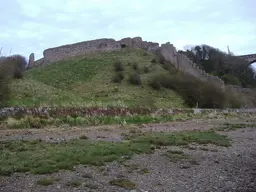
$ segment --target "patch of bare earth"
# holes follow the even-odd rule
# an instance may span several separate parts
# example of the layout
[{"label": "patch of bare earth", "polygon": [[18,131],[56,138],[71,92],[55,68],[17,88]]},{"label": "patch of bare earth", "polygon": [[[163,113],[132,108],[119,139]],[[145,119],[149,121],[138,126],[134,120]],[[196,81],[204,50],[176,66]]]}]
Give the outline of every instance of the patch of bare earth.
[{"label": "patch of bare earth", "polygon": [[[75,167],[75,171],[60,171],[56,173],[44,175],[36,175],[20,173],[16,173],[12,176],[0,178],[0,192],[35,192],[39,191],[58,192],[76,191],[111,192],[133,191],[140,192],[144,191],[156,192],[189,191],[193,192],[220,191],[232,191],[251,192],[256,191],[256,129],[255,128],[247,128],[226,132],[220,132],[232,139],[232,146],[226,148],[212,145],[205,145],[191,144],[185,147],[164,147],[160,149],[156,149],[153,154],[146,154],[136,155],[131,159],[122,163],[115,162],[109,163],[102,167],[80,165]],[[192,120],[184,122],[176,122],[158,125],[143,125],[138,128],[132,127],[106,126],[98,128],[69,128],[57,130],[55,129],[31,130],[1,130],[1,140],[18,139],[43,139],[47,137],[67,139],[75,138],[85,135],[92,139],[104,139],[114,141],[122,140],[122,133],[128,133],[132,130],[138,129],[143,132],[164,131],[162,132],[190,130],[208,130],[220,124],[227,122],[231,123],[231,120],[223,119],[221,120]],[[41,185],[37,183],[40,178],[50,178],[53,182],[48,185]],[[126,188],[115,185],[115,183],[122,183]],[[241,123],[241,120],[232,120],[232,123]],[[30,132],[26,138],[26,131]]]}]

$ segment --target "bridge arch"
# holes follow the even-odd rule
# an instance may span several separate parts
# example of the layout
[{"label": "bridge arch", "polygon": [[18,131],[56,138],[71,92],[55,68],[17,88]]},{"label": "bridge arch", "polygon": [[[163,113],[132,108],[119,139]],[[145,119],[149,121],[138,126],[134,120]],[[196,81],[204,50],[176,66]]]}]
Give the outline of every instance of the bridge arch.
[{"label": "bridge arch", "polygon": [[244,55],[236,56],[248,62],[248,65],[250,65],[256,62],[256,54],[250,54],[248,55]]}]

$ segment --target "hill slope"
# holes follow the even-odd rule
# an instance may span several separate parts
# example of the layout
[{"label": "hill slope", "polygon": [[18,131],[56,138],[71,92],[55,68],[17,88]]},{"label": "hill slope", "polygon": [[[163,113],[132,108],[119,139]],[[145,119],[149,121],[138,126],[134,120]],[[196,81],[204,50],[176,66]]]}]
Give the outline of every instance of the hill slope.
[{"label": "hill slope", "polygon": [[[152,75],[159,73],[168,73],[157,63],[151,63],[152,58],[156,55],[138,49],[134,50],[127,50],[107,52],[96,54],[91,54],[83,57],[75,58],[67,61],[63,61],[42,67],[35,68],[25,72],[23,80],[14,80],[11,85],[11,99],[8,103],[13,106],[86,106],[116,106],[133,107],[137,106],[144,107],[160,108],[177,107],[186,107],[181,97],[171,90],[163,89],[156,91],[151,88],[146,84]],[[124,66],[125,78],[120,84],[111,81],[115,72],[113,64],[117,60],[122,62]],[[129,75],[133,70],[132,63],[137,63],[139,68],[142,86],[131,85],[127,80]],[[149,68],[149,72],[144,71],[145,67]]]}]

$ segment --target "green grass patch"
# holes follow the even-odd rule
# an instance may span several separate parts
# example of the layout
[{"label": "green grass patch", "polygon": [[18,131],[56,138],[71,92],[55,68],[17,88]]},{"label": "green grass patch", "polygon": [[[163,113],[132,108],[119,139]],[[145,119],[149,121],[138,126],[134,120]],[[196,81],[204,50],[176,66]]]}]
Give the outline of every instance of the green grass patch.
[{"label": "green grass patch", "polygon": [[229,146],[230,144],[229,139],[212,131],[207,131],[203,132],[199,131],[191,131],[193,132],[171,133],[159,133],[149,134],[121,142],[94,141],[90,140],[78,139],[71,140],[58,143],[50,143],[39,141],[5,141],[0,143],[0,175],[10,175],[14,172],[28,172],[36,174],[45,174],[59,171],[60,170],[73,170],[73,165],[83,164],[96,165],[100,166],[107,162],[118,161],[123,161],[130,158],[135,154],[146,153],[152,153],[154,150],[153,145],[161,146],[166,145],[187,145],[188,143],[195,142],[201,144],[211,143],[216,145],[225,146]]},{"label": "green grass patch", "polygon": [[187,131],[185,132],[179,132],[174,134],[172,133],[162,133],[156,132],[149,135],[141,136],[134,139],[132,140],[135,142],[142,143],[146,143],[163,146],[174,145],[187,145],[192,142],[194,142],[200,144],[212,144],[222,146],[226,146],[224,147],[230,146],[230,144],[229,140],[226,136],[217,134],[213,131]]},{"label": "green grass patch", "polygon": [[65,185],[73,187],[78,187],[83,183],[79,180],[74,179],[70,181]]},{"label": "green grass patch", "polygon": [[119,186],[117,187],[122,187],[122,188],[131,190],[136,188],[136,184],[129,180],[125,179],[114,179],[116,180],[111,180],[109,183],[112,185]]},{"label": "green grass patch", "polygon": [[52,185],[54,183],[55,179],[51,178],[41,178],[43,179],[39,179],[37,182],[38,185],[49,186],[47,185]]}]

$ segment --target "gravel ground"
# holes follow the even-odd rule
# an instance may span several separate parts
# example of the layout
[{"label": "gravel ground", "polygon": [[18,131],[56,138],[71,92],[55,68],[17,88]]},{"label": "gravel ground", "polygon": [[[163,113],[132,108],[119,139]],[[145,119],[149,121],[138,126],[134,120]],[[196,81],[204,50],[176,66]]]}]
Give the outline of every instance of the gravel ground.
[{"label": "gravel ground", "polygon": [[[221,132],[232,139],[232,146],[227,148],[210,145],[206,145],[202,146],[193,144],[186,148],[174,147],[167,147],[158,149],[152,154],[135,155],[132,159],[121,164],[114,162],[101,167],[91,166],[77,166],[75,171],[59,171],[61,172],[45,175],[34,175],[21,173],[17,173],[9,177],[0,177],[0,191],[3,192],[62,192],[66,191],[119,192],[127,191],[132,192],[140,192],[144,191],[153,192],[170,192],[175,191],[208,192],[212,191],[229,192],[233,191],[246,192],[251,192],[256,191],[256,127],[240,129],[235,131]],[[214,121],[196,120],[197,121],[178,122],[159,125],[153,125],[141,126],[139,130],[146,131],[180,131],[186,129],[209,129],[219,124],[230,120],[218,120]],[[102,136],[110,140],[121,139],[120,135],[124,130],[119,127],[102,127],[96,130],[95,128],[81,131],[81,129],[75,131],[73,136],[68,128],[64,134],[69,133],[70,137],[77,137],[82,134],[90,135],[90,138],[97,138],[98,134],[103,134]],[[109,182],[114,179],[126,179],[136,184],[136,189],[132,190],[124,189],[110,184]],[[182,151],[190,158],[176,162],[171,162],[169,158],[165,155],[169,150],[177,150]],[[1,130],[1,140],[18,138],[20,131]],[[52,185],[46,186],[41,186],[37,184],[39,178],[51,177],[57,179]],[[46,136],[50,132],[39,130],[36,131],[42,131],[31,135],[33,139]],[[66,185],[72,181],[79,181],[81,185],[76,187]],[[58,135],[56,132],[52,131],[51,137]],[[235,120],[231,122],[239,122]],[[26,130],[33,132],[34,130]]]}]

